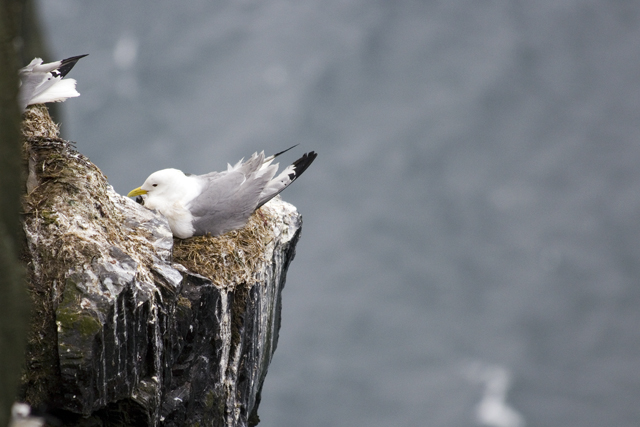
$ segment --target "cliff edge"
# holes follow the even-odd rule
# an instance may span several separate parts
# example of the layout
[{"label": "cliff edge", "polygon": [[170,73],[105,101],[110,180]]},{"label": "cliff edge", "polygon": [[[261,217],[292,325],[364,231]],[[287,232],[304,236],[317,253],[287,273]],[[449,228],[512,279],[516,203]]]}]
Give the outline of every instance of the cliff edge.
[{"label": "cliff edge", "polygon": [[74,148],[73,144],[59,138],[57,126],[51,121],[45,106],[33,106],[23,116],[24,162],[28,173],[23,215],[26,240],[23,258],[27,266],[32,304],[32,320],[21,397],[33,406],[45,406],[67,426],[256,426],[262,385],[278,339],[282,291],[288,267],[293,258],[303,222],[295,207],[276,198],[257,211],[245,228],[219,236],[174,240],[164,217],[115,192],[101,171]]}]

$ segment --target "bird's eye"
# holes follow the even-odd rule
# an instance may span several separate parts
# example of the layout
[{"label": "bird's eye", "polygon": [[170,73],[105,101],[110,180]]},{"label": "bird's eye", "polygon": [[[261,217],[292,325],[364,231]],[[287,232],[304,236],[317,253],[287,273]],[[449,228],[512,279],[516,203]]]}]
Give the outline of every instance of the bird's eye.
[{"label": "bird's eye", "polygon": [[158,184],[152,184],[153,187],[157,187]]}]

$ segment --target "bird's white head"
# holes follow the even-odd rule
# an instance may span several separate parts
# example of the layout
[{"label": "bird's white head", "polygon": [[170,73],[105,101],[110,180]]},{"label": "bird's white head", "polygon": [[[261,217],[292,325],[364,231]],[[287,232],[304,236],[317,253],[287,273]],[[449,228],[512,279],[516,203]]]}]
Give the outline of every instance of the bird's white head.
[{"label": "bird's white head", "polygon": [[181,171],[177,169],[170,168],[161,170],[153,173],[147,178],[142,186],[131,191],[127,196],[131,197],[143,195],[145,206],[151,209],[160,209],[165,206],[171,205],[180,200],[184,197],[184,181],[189,178]]}]

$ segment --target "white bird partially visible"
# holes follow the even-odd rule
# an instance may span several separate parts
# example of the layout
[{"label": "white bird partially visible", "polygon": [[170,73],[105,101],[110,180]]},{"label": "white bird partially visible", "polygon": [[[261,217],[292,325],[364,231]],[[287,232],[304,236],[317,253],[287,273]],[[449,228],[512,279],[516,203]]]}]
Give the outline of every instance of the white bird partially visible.
[{"label": "white bird partially visible", "polygon": [[42,417],[32,415],[31,411],[31,407],[25,403],[15,402],[12,407],[11,416],[8,427],[41,427],[45,425],[45,419]]},{"label": "white bird partially visible", "polygon": [[26,66],[19,70],[20,86],[18,100],[21,111],[25,111],[29,105],[53,102],[61,102],[71,97],[76,97],[80,95],[76,90],[76,80],[72,79],[63,79],[74,66],[78,60],[86,56],[86,54],[67,58],[59,61],[43,64],[42,58],[35,58]]},{"label": "white bird partially visible", "polygon": [[198,235],[209,235],[216,236],[243,227],[253,212],[277,195],[300,176],[318,155],[312,151],[304,155],[286,168],[276,177],[278,164],[270,165],[274,158],[288,150],[266,158],[264,153],[255,153],[245,162],[241,161],[233,166],[229,165],[225,172],[213,172],[202,175],[188,175],[177,169],[166,169],[155,172],[148,177],[142,186],[131,191],[128,197],[143,196],[145,207],[156,210],[166,217],[174,236],[183,239]]}]

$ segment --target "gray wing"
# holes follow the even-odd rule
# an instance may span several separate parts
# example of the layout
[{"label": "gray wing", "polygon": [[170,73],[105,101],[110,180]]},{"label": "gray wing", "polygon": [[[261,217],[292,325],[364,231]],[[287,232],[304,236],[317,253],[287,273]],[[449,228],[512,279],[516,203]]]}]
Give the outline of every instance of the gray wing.
[{"label": "gray wing", "polygon": [[276,169],[273,165],[260,171],[265,156],[254,154],[246,163],[242,164],[239,168],[220,173],[212,173],[196,177],[203,183],[203,191],[187,207],[194,218],[193,225],[195,229],[194,235],[203,235],[209,233],[214,236],[219,235],[244,226],[251,215],[256,209],[263,189],[272,178]]}]

